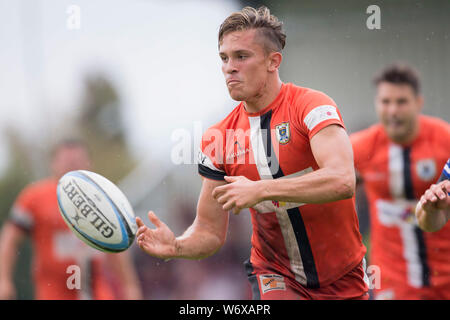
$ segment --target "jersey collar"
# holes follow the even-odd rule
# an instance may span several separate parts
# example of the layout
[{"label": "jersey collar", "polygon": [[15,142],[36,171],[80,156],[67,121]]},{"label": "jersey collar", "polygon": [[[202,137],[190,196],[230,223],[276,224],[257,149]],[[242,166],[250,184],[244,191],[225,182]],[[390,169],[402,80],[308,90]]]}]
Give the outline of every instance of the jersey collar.
[{"label": "jersey collar", "polygon": [[275,99],[267,106],[263,109],[257,112],[251,113],[246,111],[243,102],[241,102],[241,107],[244,113],[245,114],[249,117],[255,117],[260,116],[264,114],[270,110],[274,109],[280,105],[285,95],[285,93],[287,89],[287,85],[283,82],[280,91]]}]

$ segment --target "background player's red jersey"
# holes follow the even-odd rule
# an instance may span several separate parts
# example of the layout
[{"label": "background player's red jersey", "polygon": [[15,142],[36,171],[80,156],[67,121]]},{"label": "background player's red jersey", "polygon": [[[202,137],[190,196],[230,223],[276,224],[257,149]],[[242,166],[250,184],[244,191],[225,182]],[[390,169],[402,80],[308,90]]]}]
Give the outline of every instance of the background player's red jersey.
[{"label": "background player's red jersey", "polygon": [[430,233],[422,232],[417,225],[414,213],[415,206],[420,197],[430,185],[438,180],[441,170],[450,154],[450,126],[444,121],[426,116],[419,116],[419,135],[410,145],[399,145],[391,142],[380,123],[351,136],[354,152],[355,165],[364,182],[370,209],[371,237],[371,249],[370,264],[379,266],[381,270],[381,290],[377,290],[388,298],[398,298],[403,291],[419,292],[415,297],[420,299],[420,291],[413,290],[431,286],[447,288],[447,298],[450,298],[450,227],[448,223],[440,232]]},{"label": "background player's red jersey", "polygon": [[[222,121],[207,130],[203,137],[199,159],[199,173],[206,178],[222,180],[224,176],[244,176],[251,180],[270,179],[281,179],[303,175],[319,169],[311,150],[310,139],[323,128],[330,125],[344,126],[341,116],[333,100],[321,92],[288,84],[283,84],[280,92],[273,102],[258,113],[248,113],[242,102]],[[353,198],[324,204],[307,204],[272,201],[264,201],[250,208],[253,226],[252,247],[249,267],[257,272],[271,273],[284,276],[307,288],[317,288],[327,286],[342,277],[361,264],[365,251],[358,228],[358,223]],[[355,287],[356,295],[362,295],[365,289],[362,277]]]},{"label": "background player's red jersey", "polygon": [[[105,277],[104,268],[103,254],[88,246],[75,236],[65,223],[59,212],[56,192],[57,180],[49,179],[31,184],[22,191],[14,204],[11,214],[10,221],[31,234],[33,247],[33,259],[32,270],[34,282],[36,299],[114,299],[113,291]],[[79,267],[81,279],[79,289],[68,286],[68,278],[73,274],[75,269],[69,268],[70,265]],[[70,282],[75,285],[75,280]]]}]

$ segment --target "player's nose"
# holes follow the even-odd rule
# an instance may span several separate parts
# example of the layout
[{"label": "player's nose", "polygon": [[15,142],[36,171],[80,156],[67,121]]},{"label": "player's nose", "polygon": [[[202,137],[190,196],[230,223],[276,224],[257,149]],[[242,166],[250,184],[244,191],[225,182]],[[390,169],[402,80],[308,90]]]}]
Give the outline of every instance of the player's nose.
[{"label": "player's nose", "polygon": [[225,74],[229,74],[234,73],[238,71],[236,65],[234,64],[232,59],[230,59],[225,63],[223,65],[223,71]]}]

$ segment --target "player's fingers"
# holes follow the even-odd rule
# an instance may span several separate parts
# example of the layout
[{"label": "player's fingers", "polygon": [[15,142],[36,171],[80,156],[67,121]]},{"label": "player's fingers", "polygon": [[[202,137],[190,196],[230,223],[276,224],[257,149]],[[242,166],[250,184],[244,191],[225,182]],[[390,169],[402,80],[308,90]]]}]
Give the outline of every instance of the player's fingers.
[{"label": "player's fingers", "polygon": [[157,228],[161,227],[162,222],[159,219],[155,214],[153,211],[149,211],[148,214],[149,219],[153,225],[154,224]]},{"label": "player's fingers", "polygon": [[235,202],[233,201],[229,201],[225,203],[222,208],[224,209],[222,210],[228,211],[232,209],[235,205]]},{"label": "player's fingers", "polygon": [[225,181],[226,181],[230,183],[234,182],[234,181],[238,180],[238,177],[234,176],[226,176],[224,177]]},{"label": "player's fingers", "polygon": [[224,186],[219,186],[215,188],[214,189],[212,193],[213,198],[216,199],[222,194],[226,192],[227,186],[228,185],[222,185]]},{"label": "player's fingers", "polygon": [[423,206],[427,201],[427,200],[424,195],[422,195],[419,201],[419,203]]},{"label": "player's fingers", "polygon": [[442,184],[442,189],[448,193],[450,193],[450,180],[445,180]]},{"label": "player's fingers", "polygon": [[228,197],[225,193],[225,195],[223,195],[219,197],[218,197],[217,201],[219,204],[223,204],[226,203],[229,197],[229,195]]},{"label": "player's fingers", "polygon": [[445,199],[446,195],[446,193],[443,189],[442,187],[444,186],[441,185],[437,185],[434,189],[433,191],[436,196],[440,199],[442,200]]},{"label": "player's fingers", "polygon": [[143,240],[139,240],[138,238],[137,244],[138,242],[138,245],[142,250],[145,242]]},{"label": "player's fingers", "polygon": [[145,244],[147,243],[143,242],[139,244],[140,249],[144,251],[145,253],[150,254],[150,248]]},{"label": "player's fingers", "polygon": [[427,200],[428,201],[433,202],[437,201],[437,198],[433,192],[429,189],[425,192],[425,194],[424,195]]},{"label": "player's fingers", "polygon": [[138,227],[140,227],[145,226],[145,225],[140,217],[136,217],[136,222]]},{"label": "player's fingers", "polygon": [[145,226],[140,228],[139,228],[136,234],[137,239],[140,235],[145,233],[146,226],[145,228]]},{"label": "player's fingers", "polygon": [[240,213],[241,209],[242,208],[236,207],[233,209],[233,213],[236,215],[238,215]]},{"label": "player's fingers", "polygon": [[145,234],[140,234],[137,238],[138,241],[145,241],[146,239],[146,238]]}]

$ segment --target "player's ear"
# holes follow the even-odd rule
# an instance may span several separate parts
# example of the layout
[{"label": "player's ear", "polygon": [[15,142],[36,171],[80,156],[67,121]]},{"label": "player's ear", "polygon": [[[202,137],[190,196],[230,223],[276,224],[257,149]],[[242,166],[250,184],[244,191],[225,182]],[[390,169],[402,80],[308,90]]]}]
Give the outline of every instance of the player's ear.
[{"label": "player's ear", "polygon": [[268,56],[268,70],[269,72],[273,72],[279,69],[280,66],[282,61],[282,54],[279,52],[270,52]]}]

